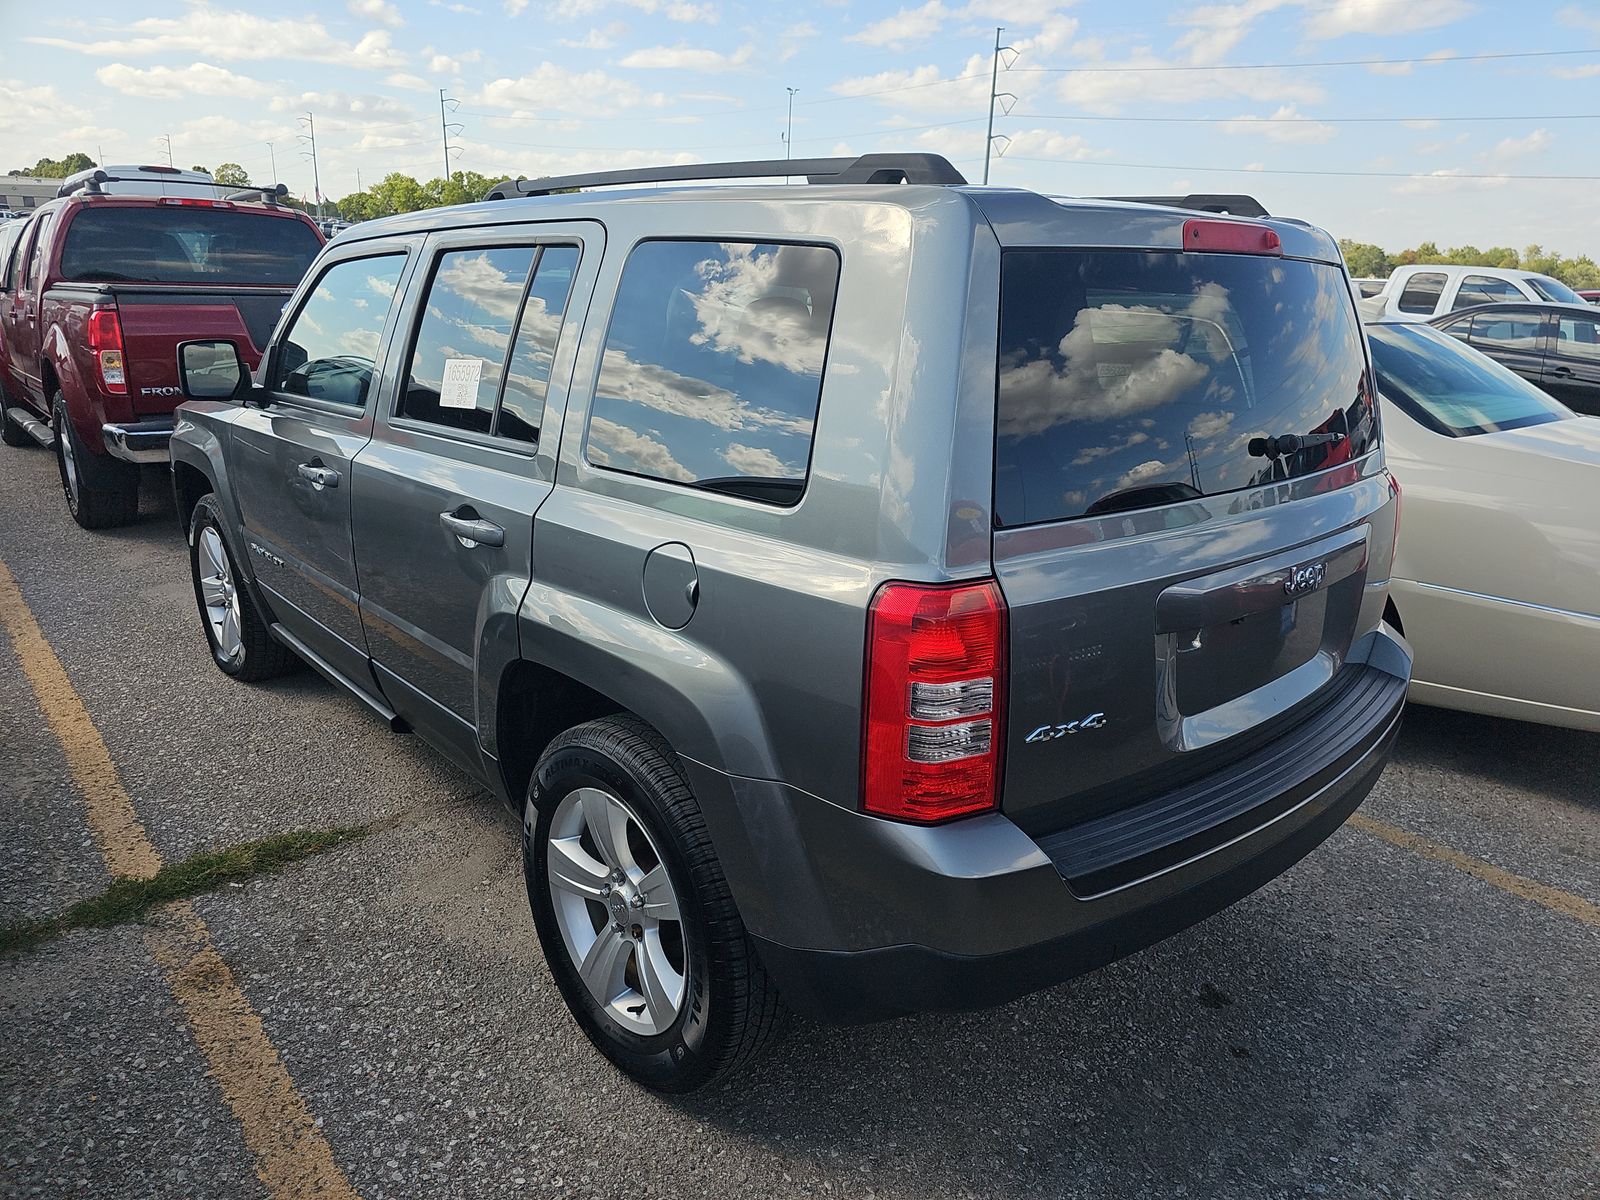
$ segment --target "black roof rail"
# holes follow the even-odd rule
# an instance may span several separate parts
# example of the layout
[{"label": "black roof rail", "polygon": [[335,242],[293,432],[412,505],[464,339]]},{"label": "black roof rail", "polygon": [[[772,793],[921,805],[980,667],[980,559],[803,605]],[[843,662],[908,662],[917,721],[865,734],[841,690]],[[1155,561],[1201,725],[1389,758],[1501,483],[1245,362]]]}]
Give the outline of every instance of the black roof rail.
[{"label": "black roof rail", "polygon": [[58,188],[57,197],[65,197],[81,189],[85,190],[89,194],[100,194],[103,190],[101,184],[117,181],[104,170],[98,169],[83,177],[70,182],[65,182]]},{"label": "black roof rail", "polygon": [[714,163],[698,163],[619,170],[534,179],[508,179],[486,192],[485,200],[540,196],[586,188],[646,183],[706,181],[803,176],[812,184],[836,183],[841,184],[900,183],[942,185],[964,185],[968,181],[941,155],[926,153],[879,153],[853,157],[768,160]]},{"label": "black roof rail", "polygon": [[269,186],[247,186],[226,195],[225,199],[229,201],[242,200],[247,201],[256,198],[270,207],[277,207],[279,198],[288,196],[288,186],[282,182]]},{"label": "black roof rail", "polygon": [[1092,197],[1100,199],[1174,207],[1243,217],[1264,218],[1271,215],[1263,205],[1253,197],[1246,194],[1193,193],[1185,196],[1130,196]]}]

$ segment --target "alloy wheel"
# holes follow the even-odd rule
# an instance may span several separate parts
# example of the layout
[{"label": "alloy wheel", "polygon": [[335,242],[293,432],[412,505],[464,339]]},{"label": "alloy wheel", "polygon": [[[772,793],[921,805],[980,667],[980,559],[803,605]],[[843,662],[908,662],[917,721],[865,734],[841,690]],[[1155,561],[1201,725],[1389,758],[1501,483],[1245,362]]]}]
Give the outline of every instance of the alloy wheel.
[{"label": "alloy wheel", "polygon": [[676,894],[653,839],[632,809],[616,795],[597,787],[580,787],[566,795],[555,810],[544,850],[551,901],[563,941],[580,978],[601,1010],[620,1028],[635,1035],[650,1036],[669,1030],[683,1008],[687,979],[686,947]]},{"label": "alloy wheel", "polygon": [[244,651],[241,629],[240,599],[225,547],[217,530],[209,525],[201,529],[198,539],[198,562],[199,584],[211,637],[220,657],[230,663],[237,661]]}]

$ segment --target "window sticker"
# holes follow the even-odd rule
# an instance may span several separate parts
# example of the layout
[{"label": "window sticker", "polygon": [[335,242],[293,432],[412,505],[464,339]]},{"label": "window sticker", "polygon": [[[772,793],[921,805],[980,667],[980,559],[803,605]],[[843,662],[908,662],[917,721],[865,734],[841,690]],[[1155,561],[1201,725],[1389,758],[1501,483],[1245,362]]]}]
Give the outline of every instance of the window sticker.
[{"label": "window sticker", "polygon": [[484,364],[482,358],[452,358],[445,361],[439,404],[442,408],[473,409],[477,406],[477,397]]}]

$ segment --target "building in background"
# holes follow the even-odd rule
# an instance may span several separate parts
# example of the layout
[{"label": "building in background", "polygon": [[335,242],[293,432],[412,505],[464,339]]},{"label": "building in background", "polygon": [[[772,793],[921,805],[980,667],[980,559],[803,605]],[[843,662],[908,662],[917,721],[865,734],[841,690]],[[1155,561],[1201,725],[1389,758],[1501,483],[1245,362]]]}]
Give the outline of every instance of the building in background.
[{"label": "building in background", "polygon": [[20,212],[29,211],[55,197],[63,180],[59,179],[12,175],[2,175],[0,179],[0,208]]}]

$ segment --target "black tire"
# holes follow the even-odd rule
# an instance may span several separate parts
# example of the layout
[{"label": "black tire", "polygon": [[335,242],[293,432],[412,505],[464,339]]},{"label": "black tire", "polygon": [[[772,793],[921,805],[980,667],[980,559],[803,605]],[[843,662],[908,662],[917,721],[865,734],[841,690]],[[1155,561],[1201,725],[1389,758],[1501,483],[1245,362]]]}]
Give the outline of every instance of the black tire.
[{"label": "black tire", "polygon": [[[710,842],[700,809],[668,744],[652,727],[631,716],[612,716],[589,722],[558,735],[541,757],[531,781],[524,814],[524,867],[530,905],[548,966],[570,1010],[591,1041],[617,1067],[644,1086],[667,1093],[688,1093],[747,1067],[773,1041],[785,1022],[786,1012],[747,935]],[[624,1028],[597,1003],[579,975],[557,921],[549,887],[547,851],[553,818],[562,799],[579,787],[600,787],[621,798],[642,823],[659,853],[677,897],[682,933],[685,991],[677,1018],[663,1031],[646,1037]]]},{"label": "black tire", "polygon": [[[55,454],[59,475],[70,513],[81,527],[92,530],[127,525],[138,518],[139,471],[135,465],[112,457],[102,450],[97,453],[86,447],[69,418],[63,397],[58,390],[52,399],[52,420],[55,436]],[[69,473],[67,452],[70,448],[73,471]]]},{"label": "black tire", "polygon": [[0,382],[0,443],[13,447],[25,447],[37,445],[34,440],[21,425],[11,419],[7,411],[11,406],[12,402],[4,384]]},{"label": "black tire", "polygon": [[[298,664],[293,652],[273,637],[243,584],[237,563],[228,547],[213,494],[208,493],[198,501],[193,511],[188,532],[192,581],[202,628],[213,662],[226,674],[243,682],[258,682],[284,674]],[[221,550],[227,560],[237,599],[241,650],[233,656],[224,653],[212,628],[202,587],[201,534],[206,529],[214,530],[221,542]]]}]

